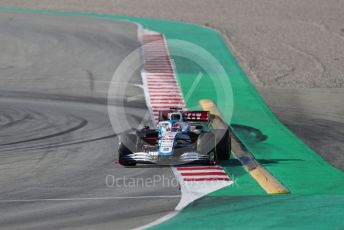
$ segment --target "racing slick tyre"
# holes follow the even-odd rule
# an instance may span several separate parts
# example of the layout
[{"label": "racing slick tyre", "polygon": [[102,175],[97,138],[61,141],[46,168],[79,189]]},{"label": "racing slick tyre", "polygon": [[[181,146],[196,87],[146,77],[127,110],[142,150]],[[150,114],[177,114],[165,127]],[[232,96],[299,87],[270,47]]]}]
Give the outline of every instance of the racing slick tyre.
[{"label": "racing slick tyre", "polygon": [[220,161],[227,160],[229,159],[230,155],[229,135],[229,131],[224,129],[215,129],[208,133],[204,133],[200,134],[200,135],[197,142],[197,151],[201,153],[202,154],[206,154],[210,155],[210,160]]},{"label": "racing slick tyre", "polygon": [[120,136],[120,141],[118,150],[119,158],[119,164],[123,165],[124,166],[134,166],[136,165],[136,161],[127,159],[126,156],[127,156],[134,153],[132,152],[135,151],[136,147],[137,138],[136,135],[132,134],[124,134]]},{"label": "racing slick tyre", "polygon": [[214,133],[208,132],[205,133],[201,133],[198,138],[197,141],[197,151],[202,154],[211,156],[209,158],[210,161],[216,161],[216,155],[215,151],[216,139]]},{"label": "racing slick tyre", "polygon": [[216,138],[216,148],[215,146],[216,160],[218,161],[229,160],[230,156],[230,151],[231,151],[230,147],[229,130],[223,129],[214,129],[213,132]]},{"label": "racing slick tyre", "polygon": [[144,128],[140,130],[137,130],[136,134],[138,138],[137,147],[137,148],[141,149],[144,144],[155,145],[157,144],[158,136],[158,131],[157,131],[154,129]]}]

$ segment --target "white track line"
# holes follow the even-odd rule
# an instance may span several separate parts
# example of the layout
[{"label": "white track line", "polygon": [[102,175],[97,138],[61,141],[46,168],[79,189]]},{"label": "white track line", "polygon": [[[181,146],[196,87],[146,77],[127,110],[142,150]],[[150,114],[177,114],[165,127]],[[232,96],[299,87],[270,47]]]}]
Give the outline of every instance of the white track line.
[{"label": "white track line", "polygon": [[61,198],[41,199],[16,199],[0,200],[0,203],[9,203],[28,202],[40,202],[59,201],[76,201],[95,200],[109,200],[128,199],[147,199],[166,198],[179,198],[182,196],[178,195],[158,195],[156,196],[137,196],[109,197],[95,197],[75,198]]}]

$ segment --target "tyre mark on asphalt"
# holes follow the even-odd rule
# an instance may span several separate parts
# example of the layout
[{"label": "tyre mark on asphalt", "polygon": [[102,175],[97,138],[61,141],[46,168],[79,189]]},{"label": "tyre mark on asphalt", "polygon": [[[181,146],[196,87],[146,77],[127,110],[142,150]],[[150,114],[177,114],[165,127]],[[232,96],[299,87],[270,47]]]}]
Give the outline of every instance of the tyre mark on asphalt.
[{"label": "tyre mark on asphalt", "polygon": [[73,132],[86,126],[88,122],[87,120],[83,119],[82,120],[78,125],[77,125],[73,127],[63,131],[49,135],[48,135],[41,137],[35,138],[19,141],[2,144],[0,146],[5,146],[18,144],[30,142],[42,140],[54,137],[63,135],[69,133]]}]

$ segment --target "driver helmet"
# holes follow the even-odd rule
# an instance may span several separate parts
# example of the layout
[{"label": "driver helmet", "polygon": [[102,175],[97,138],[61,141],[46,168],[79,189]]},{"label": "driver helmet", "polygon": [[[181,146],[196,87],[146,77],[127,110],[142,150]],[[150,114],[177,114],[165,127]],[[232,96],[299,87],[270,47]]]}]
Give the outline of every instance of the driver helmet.
[{"label": "driver helmet", "polygon": [[182,119],[182,115],[179,113],[171,113],[170,116],[170,120],[175,121],[181,121]]}]

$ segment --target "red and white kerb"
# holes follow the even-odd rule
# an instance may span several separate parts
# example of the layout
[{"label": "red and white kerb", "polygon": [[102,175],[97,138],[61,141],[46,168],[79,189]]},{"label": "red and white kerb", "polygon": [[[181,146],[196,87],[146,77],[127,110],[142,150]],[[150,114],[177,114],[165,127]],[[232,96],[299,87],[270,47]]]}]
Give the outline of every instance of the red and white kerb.
[{"label": "red and white kerb", "polygon": [[[154,122],[157,125],[159,117],[159,111],[168,110],[171,108],[180,108],[185,110],[185,103],[180,88],[176,79],[174,68],[169,53],[165,37],[161,34],[145,30],[142,35],[142,54],[144,66],[142,73],[143,86],[147,104]],[[180,201],[175,209],[180,210],[193,201],[209,193],[233,184],[233,182],[222,167],[216,165],[212,166],[189,166],[171,167],[179,183],[182,196]],[[187,115],[187,119],[191,120],[203,120],[208,118],[206,113],[191,113]]]},{"label": "red and white kerb", "polygon": [[179,183],[182,196],[179,203],[175,209],[179,211],[195,200],[219,189],[232,185],[234,183],[231,179],[226,173],[222,167],[217,165],[215,166],[187,166],[173,167],[172,169]]},{"label": "red and white kerb", "polygon": [[163,110],[167,110],[171,108],[178,108],[185,109],[185,103],[177,81],[165,38],[162,34],[156,33],[144,32],[142,36],[142,52],[144,67],[144,71],[142,72],[142,76],[145,92],[146,100],[155,124],[158,122],[159,111]]},{"label": "red and white kerb", "polygon": [[176,170],[181,181],[182,182],[205,182],[214,181],[212,182],[219,181],[226,181],[231,182],[231,180],[227,174],[222,167],[215,165],[217,166],[194,166],[176,167]]}]

